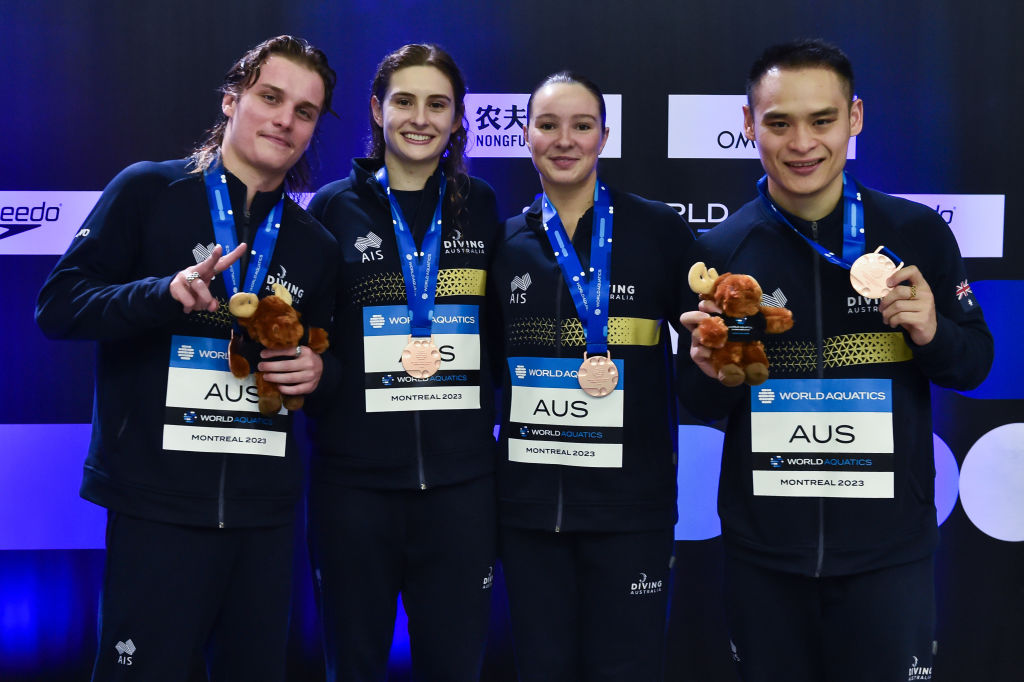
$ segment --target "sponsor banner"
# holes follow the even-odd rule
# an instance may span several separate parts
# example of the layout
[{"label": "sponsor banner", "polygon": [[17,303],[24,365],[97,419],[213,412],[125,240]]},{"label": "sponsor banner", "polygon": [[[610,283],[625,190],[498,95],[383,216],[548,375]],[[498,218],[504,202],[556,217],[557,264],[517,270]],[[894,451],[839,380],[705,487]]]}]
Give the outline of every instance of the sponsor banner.
[{"label": "sponsor banner", "polygon": [[[0,551],[7,550],[103,549],[107,516],[107,510],[80,497],[79,492],[82,480],[82,459],[89,448],[92,424],[43,423],[39,424],[0,424],[0,479],[3,483],[3,492],[0,496]],[[11,625],[4,624],[5,637],[13,630]]]},{"label": "sponsor banner", "polygon": [[225,452],[229,453],[285,457],[286,432],[266,430],[211,427],[166,424],[164,428],[163,439],[163,449],[168,450],[207,452],[216,454]]},{"label": "sponsor banner", "polygon": [[508,441],[509,460],[516,462],[603,468],[622,468],[622,444],[566,443],[512,439]]},{"label": "sponsor banner", "polygon": [[[668,95],[668,158],[755,159],[759,158],[756,144],[746,138],[743,132],[743,117],[742,106],[746,104],[746,95]],[[848,159],[856,158],[856,137],[850,139],[847,154]]]},{"label": "sponsor banner", "polygon": [[81,231],[82,224],[101,195],[100,191],[0,191],[0,255],[59,255],[65,252],[76,235]]},{"label": "sponsor banner", "polygon": [[763,496],[802,497],[871,498],[892,498],[894,494],[894,472],[847,472],[825,471],[804,472],[755,470],[753,474],[753,494]]},{"label": "sponsor banner", "polygon": [[[82,229],[82,225],[101,195],[101,191],[0,191],[0,255],[62,255],[76,236],[88,236]],[[314,193],[292,193],[291,197],[305,209]]]},{"label": "sponsor banner", "polygon": [[[467,156],[475,158],[530,158],[530,153],[524,138],[522,128],[527,122],[526,110],[529,93],[468,93],[465,98],[465,117],[468,124]],[[606,126],[610,129],[609,138],[601,155],[602,158],[621,158],[622,94],[605,94]]]},{"label": "sponsor banner", "polygon": [[687,221],[690,227],[700,233],[707,230],[728,218],[730,214],[728,206],[720,202],[692,203],[685,203],[665,202]]},{"label": "sponsor banner", "polygon": [[903,194],[892,195],[922,204],[936,211],[949,226],[958,243],[962,257],[989,258],[1001,258],[1003,254],[1003,243],[1005,211],[1005,195]]}]

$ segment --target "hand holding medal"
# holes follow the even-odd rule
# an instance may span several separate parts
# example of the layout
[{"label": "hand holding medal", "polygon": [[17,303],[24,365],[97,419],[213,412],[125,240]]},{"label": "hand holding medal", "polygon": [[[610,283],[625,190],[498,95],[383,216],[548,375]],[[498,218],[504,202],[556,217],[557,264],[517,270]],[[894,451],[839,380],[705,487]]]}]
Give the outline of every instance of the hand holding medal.
[{"label": "hand holding medal", "polygon": [[891,289],[880,302],[879,307],[884,323],[893,328],[901,327],[908,333],[912,342],[918,345],[924,345],[932,341],[937,329],[937,324],[934,295],[923,275],[916,266],[907,266],[890,275],[885,284]]}]

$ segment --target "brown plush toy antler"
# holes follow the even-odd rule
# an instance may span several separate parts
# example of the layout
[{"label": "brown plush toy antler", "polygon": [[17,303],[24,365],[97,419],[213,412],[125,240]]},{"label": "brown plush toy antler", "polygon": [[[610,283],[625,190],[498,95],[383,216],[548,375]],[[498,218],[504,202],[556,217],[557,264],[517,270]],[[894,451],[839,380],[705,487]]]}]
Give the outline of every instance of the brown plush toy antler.
[{"label": "brown plush toy antler", "polygon": [[[229,347],[229,363],[233,376],[244,379],[260,361],[259,352],[264,348],[276,350],[294,348],[307,344],[315,353],[321,353],[328,348],[327,331],[316,327],[309,328],[309,341],[304,341],[305,329],[300,320],[300,314],[293,308],[291,294],[283,287],[275,282],[273,289],[275,293],[262,299],[251,293],[238,293],[232,296],[229,302],[229,310],[237,318],[243,330],[242,334],[233,333]],[[276,414],[283,406],[290,411],[300,409],[304,402],[303,396],[283,396],[276,384],[265,380],[262,372],[255,371],[259,412],[264,415]]]},{"label": "brown plush toy antler", "polygon": [[741,384],[758,385],[767,380],[769,363],[760,339],[761,335],[781,333],[793,327],[792,313],[788,309],[761,305],[762,291],[756,280],[748,275],[728,273],[719,276],[715,270],[706,268],[705,263],[697,262],[691,268],[688,275],[689,288],[706,300],[711,300],[724,312],[704,319],[697,328],[701,345],[712,349],[711,361],[720,381],[727,386],[736,386]]}]

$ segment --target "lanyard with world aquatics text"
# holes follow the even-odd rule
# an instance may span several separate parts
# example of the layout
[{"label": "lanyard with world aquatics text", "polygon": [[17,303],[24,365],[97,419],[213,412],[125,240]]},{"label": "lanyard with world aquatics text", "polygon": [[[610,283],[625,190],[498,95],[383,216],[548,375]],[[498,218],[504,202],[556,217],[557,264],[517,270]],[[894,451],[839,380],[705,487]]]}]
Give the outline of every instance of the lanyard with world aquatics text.
[{"label": "lanyard with world aquatics text", "polygon": [[[251,253],[244,282],[240,282],[240,268],[237,260],[225,272],[229,298],[240,291],[255,293],[259,290],[266,276],[280,230],[284,199],[284,193],[272,209],[264,222],[255,235],[251,247]],[[208,202],[216,240],[222,247],[224,255],[231,252],[237,247],[235,224],[228,188],[226,173],[221,163],[217,162],[214,166],[207,169],[204,173]]]},{"label": "lanyard with world aquatics text", "polygon": [[433,310],[437,287],[442,226],[442,207],[446,186],[446,177],[441,173],[438,198],[431,222],[422,240],[422,250],[417,251],[414,237],[390,188],[386,166],[382,166],[375,174],[375,178],[384,190],[389,200],[398,249],[401,260],[411,323],[411,337],[416,338],[430,337],[433,321]]},{"label": "lanyard with world aquatics text", "polygon": [[595,181],[593,225],[592,229],[589,277],[584,270],[556,210],[545,193],[542,199],[542,212],[543,226],[576,308],[578,315],[583,322],[588,355],[606,354],[608,350],[608,309],[610,286],[610,260],[612,245],[613,211],[609,191],[599,178]]},{"label": "lanyard with world aquatics text", "polygon": [[[865,251],[864,213],[861,195],[856,187],[856,183],[844,171],[843,176],[843,247],[842,258],[826,249],[819,243],[810,239],[796,228],[786,217],[769,196],[767,186],[767,174],[757,182],[757,189],[764,204],[779,221],[793,230],[829,263],[850,270],[853,264]],[[881,246],[881,250],[896,262],[903,262],[896,254],[887,248]]]}]

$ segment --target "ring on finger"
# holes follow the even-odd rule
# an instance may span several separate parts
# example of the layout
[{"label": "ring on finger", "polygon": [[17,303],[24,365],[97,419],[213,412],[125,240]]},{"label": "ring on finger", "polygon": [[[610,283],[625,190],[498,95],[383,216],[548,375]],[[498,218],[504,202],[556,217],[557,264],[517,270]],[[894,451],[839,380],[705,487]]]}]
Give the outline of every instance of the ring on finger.
[{"label": "ring on finger", "polygon": [[301,356],[302,348],[301,346],[297,346],[295,352],[295,357],[299,357]]},{"label": "ring on finger", "polygon": [[185,280],[188,285],[191,285],[195,280],[200,278],[200,274],[196,271],[191,271],[186,275]]},{"label": "ring on finger", "polygon": [[916,299],[917,295],[917,287],[914,283],[910,287],[910,295],[909,299],[912,300]]}]

